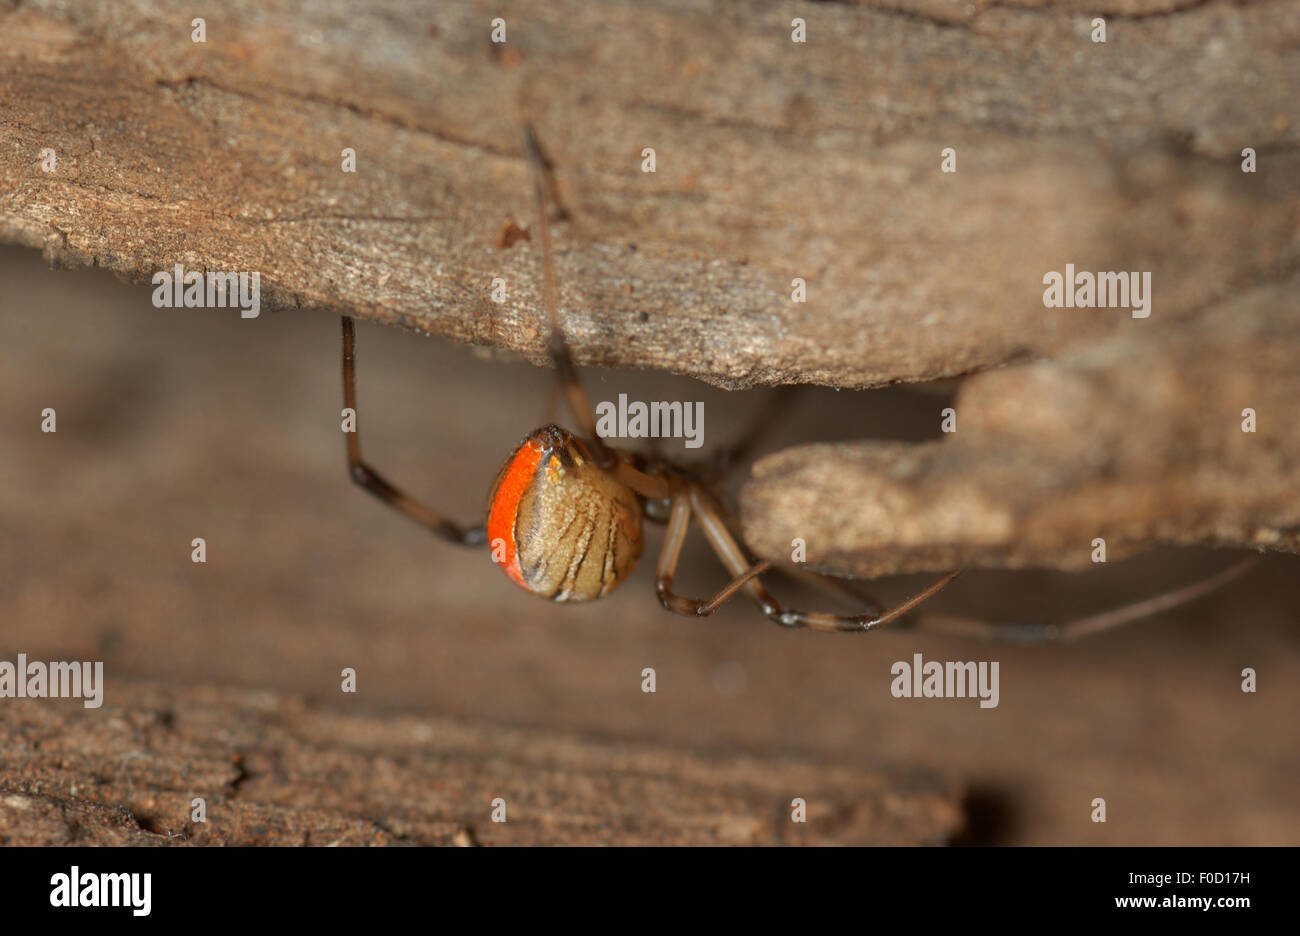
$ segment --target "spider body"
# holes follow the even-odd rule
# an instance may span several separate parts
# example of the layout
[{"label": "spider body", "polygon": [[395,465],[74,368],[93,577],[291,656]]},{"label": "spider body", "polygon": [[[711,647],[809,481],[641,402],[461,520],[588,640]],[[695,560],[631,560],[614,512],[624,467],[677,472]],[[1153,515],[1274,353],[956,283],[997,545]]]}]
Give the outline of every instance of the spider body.
[{"label": "spider body", "polygon": [[495,560],[510,579],[531,593],[559,602],[592,600],[607,595],[621,583],[636,566],[643,549],[642,508],[636,493],[599,466],[585,442],[555,425],[536,430],[523,440],[500,469],[489,493],[485,532]]}]

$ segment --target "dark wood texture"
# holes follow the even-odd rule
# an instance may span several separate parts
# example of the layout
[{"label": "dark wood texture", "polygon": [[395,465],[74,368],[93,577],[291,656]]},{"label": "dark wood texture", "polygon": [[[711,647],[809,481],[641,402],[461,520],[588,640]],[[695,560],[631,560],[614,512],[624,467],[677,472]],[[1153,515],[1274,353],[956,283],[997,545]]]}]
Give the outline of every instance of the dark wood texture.
[{"label": "dark wood texture", "polygon": [[[946,843],[962,826],[959,790],[931,773],[868,771],[771,756],[714,758],[662,747],[591,741],[546,731],[510,729],[472,721],[430,717],[355,716],[317,710],[279,693],[129,685],[102,711],[88,712],[79,703],[7,702],[0,707],[0,729],[8,740],[0,760],[0,844],[191,844],[352,845],[573,844]],[[805,799],[807,822],[791,822],[793,798]],[[207,822],[191,822],[193,798],[204,798]],[[491,821],[498,798],[504,801],[504,822]]]}]

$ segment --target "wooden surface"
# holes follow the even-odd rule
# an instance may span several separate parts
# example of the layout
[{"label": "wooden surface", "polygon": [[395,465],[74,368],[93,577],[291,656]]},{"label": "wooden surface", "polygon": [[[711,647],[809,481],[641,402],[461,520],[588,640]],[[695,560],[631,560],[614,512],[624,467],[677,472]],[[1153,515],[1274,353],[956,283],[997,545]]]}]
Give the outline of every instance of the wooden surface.
[{"label": "wooden surface", "polygon": [[[177,832],[180,787],[199,782],[223,799],[234,752],[249,756],[248,816],[278,814],[275,834],[297,842],[317,817],[333,834],[376,835],[372,821],[409,810],[413,841],[441,841],[461,821],[499,842],[536,836],[532,821],[482,828],[484,782],[452,797],[407,786],[386,812],[361,795],[351,811],[303,767],[304,737],[352,784],[351,758],[406,748],[403,776],[420,777],[438,751],[467,754],[451,737],[382,732],[383,723],[471,726],[484,737],[559,743],[600,763],[618,748],[728,771],[742,761],[753,768],[721,815],[772,815],[763,773],[858,778],[861,796],[825,780],[837,803],[876,803],[872,777],[929,776],[962,791],[963,843],[1292,843],[1300,841],[1300,803],[1294,794],[1300,679],[1293,557],[1275,556],[1231,587],[1196,604],[1066,648],[994,645],[899,630],[852,636],[788,633],[739,600],[704,622],[666,614],[655,599],[653,562],[663,531],[652,526],[643,563],[614,595],[585,606],[553,606],[514,587],[486,553],[441,543],[349,482],[339,426],[338,325],[305,310],[241,321],[236,314],[152,308],[147,287],[123,285],[103,271],[49,271],[37,252],[0,248],[0,260],[0,469],[0,658],[103,660],[108,686],[101,711],[0,700],[0,715],[31,730],[0,730],[0,790],[26,794],[41,763],[41,796],[55,797],[40,834],[65,835],[58,811],[105,807],[138,833],[126,810]],[[358,325],[360,393],[368,457],[412,494],[464,521],[480,516],[491,477],[515,441],[544,421],[549,373],[363,322]],[[935,601],[933,611],[1047,624],[1121,603],[1205,575],[1224,561],[1211,551],[1176,549],[1075,574],[970,571]],[[941,398],[904,387],[854,394],[810,387],[764,438],[760,454],[812,442],[880,438],[919,443]],[[890,666],[919,652],[928,660],[999,660],[1002,698],[995,710],[964,701],[894,699]],[[723,448],[768,392],[725,392],[659,374],[592,371],[592,390],[649,399],[701,397],[716,427],[704,454]],[[576,794],[559,773],[514,751],[510,798]],[[678,579],[685,592],[710,595],[726,575],[697,534],[690,536]],[[86,764],[59,745],[71,733],[123,758],[105,762],[105,785],[71,792]],[[774,579],[773,592],[799,606],[831,610],[848,604]],[[881,600],[906,596],[924,576],[866,585]],[[633,815],[636,799],[597,803],[582,815]],[[813,840],[839,840],[853,827],[836,821],[808,827]],[[629,838],[575,821],[569,829],[599,843]],[[358,694],[339,693],[341,668],[357,668]],[[181,753],[205,769],[184,780],[174,777]],[[58,434],[39,432],[42,408],[58,410]],[[1106,796],[1111,820],[1093,824],[1089,803]],[[1240,671],[1258,669],[1259,693],[1242,693]],[[207,564],[191,563],[191,539],[207,538]],[[642,669],[658,671],[658,693],[641,693]],[[226,716],[240,731],[224,741],[212,724]],[[178,712],[175,731],[156,721],[168,705]],[[147,759],[157,766],[156,785],[144,787]],[[374,749],[354,737],[358,726],[375,735]],[[681,815],[701,814],[688,794]],[[61,787],[53,763],[68,758]],[[295,799],[319,809],[293,814]]]},{"label": "wooden surface", "polygon": [[[896,572],[974,566],[1087,568],[1093,564],[1094,539],[1104,539],[1108,562],[1133,554],[1155,543],[1300,551],[1300,302],[1300,276],[1215,306],[1174,333],[1140,334],[1105,341],[1063,358],[981,374],[963,384],[952,406],[957,431],[920,444],[873,442],[805,446],[774,455],[757,464],[742,499],[746,541],[759,555],[789,562],[793,538],[804,539],[808,564],[837,574],[869,577]],[[1253,411],[1254,432],[1243,432],[1245,410]],[[932,418],[938,427],[942,408],[936,403]]]},{"label": "wooden surface", "polygon": [[[487,13],[472,4],[232,4],[209,18],[207,43],[191,42],[188,6],[27,3],[0,11],[0,238],[41,248],[55,264],[103,266],[134,280],[171,267],[260,271],[266,307],[349,313],[542,359],[537,244],[500,235],[534,218],[518,126],[532,121],[551,156],[570,219],[556,231],[565,327],[580,362],[663,369],[727,387],[810,382],[850,388],[945,377],[1007,364],[1021,365],[962,396],[963,426],[1037,420],[1045,382],[1058,391],[1074,369],[1024,369],[1025,359],[1084,355],[1095,386],[1057,429],[1024,443],[1023,475],[988,455],[1007,432],[973,433],[931,450],[944,467],[922,470],[926,490],[890,495],[889,471],[849,450],[793,454],[748,494],[745,532],[757,553],[781,561],[795,536],[809,541],[812,566],[858,575],[951,565],[1078,567],[1082,534],[1113,531],[1120,555],[1162,542],[1294,548],[1295,422],[1284,409],[1260,417],[1282,443],[1251,464],[1249,493],[1233,498],[1204,480],[1179,484],[1179,498],[1137,511],[1066,459],[1059,440],[1103,421],[1113,433],[1130,398],[1106,389],[1126,377],[1094,362],[1092,347],[1112,348],[1110,367],[1191,365],[1208,383],[1179,397],[1147,395],[1124,445],[1140,444],[1149,423],[1180,423],[1208,397],[1287,399],[1270,374],[1250,377],[1250,351],[1225,364],[1214,347],[1162,358],[1161,348],[1184,345],[1208,314],[1253,302],[1255,316],[1297,330],[1289,288],[1298,259],[1300,13],[1293,3],[1113,3],[1107,44],[1092,43],[1088,12],[1071,4],[985,5],[903,0],[885,4],[749,5],[743,16],[686,4],[561,3],[507,10],[507,43],[491,44]],[[1081,269],[1153,271],[1153,316],[1135,321],[1122,311],[1043,308],[1041,276],[1069,262]],[[1197,429],[1196,458],[1167,446],[1153,451],[1168,461],[1119,482],[1130,493],[1157,475],[1221,472],[1219,423]],[[843,522],[807,508],[875,494],[882,503]],[[788,41],[792,10],[809,22],[808,44]],[[939,172],[941,147],[957,148],[958,172]],[[1064,518],[1052,506],[1064,490],[1082,514]],[[641,173],[641,148],[655,146],[659,171]],[[1240,172],[1242,147],[1258,151],[1259,172]],[[808,302],[790,302],[793,277],[808,281]],[[342,148],[357,149],[358,172],[341,172]],[[1090,470],[1122,474],[1132,466],[1118,457]],[[507,302],[488,298],[493,278],[506,280]],[[38,165],[45,146],[60,160],[51,174]]]},{"label": "wooden surface", "polygon": [[[713,844],[814,843],[943,844],[961,830],[960,791],[931,773],[854,770],[772,756],[715,758],[647,744],[602,743],[549,732],[433,717],[368,717],[315,710],[298,699],[270,692],[140,686],[119,687],[112,704],[90,714],[77,703],[6,703],[0,710],[4,744],[0,758],[0,844],[251,844],[272,845]],[[794,798],[804,798],[806,822],[791,822]],[[207,821],[192,822],[193,798],[202,797]]]},{"label": "wooden surface", "polygon": [[[1115,3],[1106,44],[1090,41],[1091,13],[1074,3],[968,4],[903,0],[885,5],[752,3],[740,11],[685,3],[562,2],[505,7],[508,43],[489,42],[491,12],[472,3],[334,3],[231,2],[209,17],[207,43],[190,41],[191,7],[180,3],[24,3],[0,13],[0,132],[0,238],[39,247],[59,263],[102,266],[139,279],[180,262],[204,269],[260,270],[268,304],[340,311],[542,357],[536,244],[494,249],[504,223],[531,224],[534,212],[519,142],[520,120],[531,120],[551,155],[572,221],[557,233],[567,333],[582,363],[659,368],[730,387],[796,382],[861,387],[963,374],[1141,327],[1169,326],[1207,303],[1295,266],[1300,13],[1292,3]],[[1043,309],[1041,275],[1070,261],[1087,270],[1152,269],[1157,285],[1154,319],[1140,327],[1117,314]],[[487,295],[494,276],[507,279],[510,299],[498,306]],[[1239,171],[1243,146],[1261,154],[1258,174]],[[809,43],[790,42],[792,16],[808,20]],[[958,172],[939,172],[941,148],[957,149]],[[809,302],[790,302],[792,278],[807,279]],[[357,149],[358,173],[340,172],[342,148]],[[657,173],[640,172],[642,147],[657,149]],[[59,153],[57,173],[38,168],[43,146]]]},{"label": "wooden surface", "polygon": [[[150,333],[113,343],[105,314],[70,315],[63,292],[39,300],[3,290],[14,426],[55,398],[66,420],[57,441],[11,433],[2,503],[19,542],[5,543],[7,645],[109,657],[119,677],[121,738],[101,724],[86,750],[143,756],[150,787],[128,772],[84,795],[80,768],[40,753],[74,728],[57,713],[11,711],[0,814],[39,841],[94,827],[109,841],[175,831],[181,794],[149,725],[168,709],[269,732],[266,713],[226,687],[277,687],[267,705],[290,725],[253,754],[275,761],[324,723],[337,757],[357,758],[352,732],[376,735],[379,757],[405,757],[388,708],[445,717],[423,757],[494,758],[507,771],[517,753],[453,741],[475,718],[536,725],[544,744],[574,744],[569,773],[524,766],[538,781],[517,841],[766,837],[778,784],[751,778],[832,772],[810,840],[938,840],[956,835],[953,771],[974,781],[963,808],[991,841],[1294,841],[1293,754],[1262,726],[1295,707],[1292,694],[1243,700],[1235,676],[1249,660],[1273,660],[1282,685],[1293,667],[1292,559],[1185,619],[1201,622],[1200,643],[1125,644],[1147,667],[1128,671],[1104,650],[1056,661],[1008,652],[1022,667],[1018,706],[992,721],[949,709],[918,711],[886,696],[879,675],[916,645],[905,635],[834,654],[764,632],[738,610],[709,630],[662,619],[644,587],[645,619],[627,612],[634,582],[568,632],[550,609],[510,603],[413,530],[397,536],[336,470],[316,478],[290,455],[337,444],[335,330],[339,311],[542,362],[537,243],[501,235],[534,219],[518,126],[532,122],[552,159],[568,219],[555,229],[564,324],[580,363],[671,372],[730,389],[793,383],[852,389],[978,374],[958,389],[861,403],[820,393],[779,439],[803,445],[764,461],[741,499],[748,545],[779,561],[803,537],[811,565],[857,576],[952,565],[1081,568],[1094,535],[1108,538],[1114,559],[1161,542],[1296,550],[1298,433],[1294,415],[1300,199],[1300,8],[1290,2],[969,3],[929,0],[725,7],[576,1],[487,10],[476,4],[232,2],[207,15],[208,42],[190,41],[192,6],[167,2],[63,4],[0,2],[0,241],[38,248],[54,266],[105,268],[132,282],[173,267],[260,272],[264,306],[257,340],[189,322],[185,343],[158,336],[191,314],[223,328],[228,312],[154,310],[135,292]],[[419,397],[430,368],[412,364],[402,385],[364,368],[362,397],[438,415],[433,456],[389,435],[399,474],[471,520],[503,448],[543,417],[518,405],[543,398],[542,384],[493,371],[514,396],[491,397],[459,363],[441,357],[432,399]],[[307,766],[279,775],[263,761],[258,795],[212,841],[301,840],[306,827],[349,841],[454,841],[475,818],[474,796],[402,800],[413,810],[343,810]],[[1151,270],[1153,314],[1042,307],[1042,275],[1070,263],[1087,270]],[[704,795],[668,817],[612,763],[609,738],[638,737],[656,759],[702,771]],[[594,373],[596,398],[638,385],[645,399],[709,399],[712,449],[764,401]],[[676,699],[660,713],[626,701],[633,675],[660,653],[677,665]],[[341,711],[331,693],[342,657],[383,675],[366,712]],[[301,376],[309,356],[323,389],[308,402],[282,381],[241,399],[251,366]],[[598,775],[646,800],[643,826],[607,797],[554,798]],[[1077,810],[1101,785],[1123,791],[1125,822],[1096,829]],[[228,534],[201,586],[182,548],[199,526]],[[226,783],[228,742],[198,734],[191,765]],[[1040,580],[1015,589],[1014,617],[1032,616],[1060,587]],[[737,748],[756,751],[739,786],[715,756]],[[933,771],[922,794],[877,759]],[[1167,560],[1165,585],[1222,563]],[[1208,770],[1188,789],[1206,757],[1250,765],[1241,777]],[[928,805],[900,818],[879,806],[897,793]],[[267,812],[282,799],[310,804],[295,824]],[[1217,636],[1223,619],[1265,628],[1259,635]],[[939,409],[957,408],[959,432],[939,437]],[[691,800],[672,775],[657,777],[666,800]],[[1109,16],[1107,44],[1088,38],[1095,13]],[[496,12],[507,17],[509,42],[487,40]],[[789,42],[791,17],[807,19],[809,43]],[[1239,433],[1243,406],[1258,410],[1259,433]],[[1258,151],[1259,172],[1239,171],[1244,146]],[[340,172],[342,148],[357,149],[358,173]],[[963,580],[957,600],[999,591]],[[791,302],[792,278],[808,280],[808,302]],[[958,172],[938,171],[946,146],[957,149]],[[640,172],[644,146],[656,148],[658,172]],[[507,281],[507,302],[488,298],[493,277]],[[330,523],[340,502],[365,520]],[[401,767],[418,787],[428,761]],[[738,657],[752,688],[735,694]]]}]

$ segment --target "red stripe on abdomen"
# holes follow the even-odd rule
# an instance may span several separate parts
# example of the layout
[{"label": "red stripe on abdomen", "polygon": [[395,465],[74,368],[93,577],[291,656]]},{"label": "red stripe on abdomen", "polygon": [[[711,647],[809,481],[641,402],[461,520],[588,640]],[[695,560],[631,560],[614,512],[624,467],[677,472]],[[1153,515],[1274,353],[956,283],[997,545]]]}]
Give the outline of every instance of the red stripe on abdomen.
[{"label": "red stripe on abdomen", "polygon": [[505,549],[504,559],[500,564],[508,576],[517,584],[525,588],[518,557],[515,536],[515,524],[520,502],[524,494],[533,482],[542,454],[542,448],[530,441],[525,441],[519,448],[502,474],[491,504],[487,524],[487,534],[490,547],[499,539],[504,541]]}]

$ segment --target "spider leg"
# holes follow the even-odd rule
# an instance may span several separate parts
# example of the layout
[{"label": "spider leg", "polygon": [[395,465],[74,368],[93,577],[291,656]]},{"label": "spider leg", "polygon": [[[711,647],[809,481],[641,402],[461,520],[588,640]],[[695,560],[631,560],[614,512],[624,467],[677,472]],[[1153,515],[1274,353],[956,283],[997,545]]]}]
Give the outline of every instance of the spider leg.
[{"label": "spider leg", "polygon": [[526,124],[523,129],[527,154],[531,164],[539,171],[550,203],[554,208],[554,220],[561,221],[569,218],[569,211],[562,201],[554,172],[554,165],[545,151],[531,126]]},{"label": "spider leg", "polygon": [[[813,588],[828,592],[833,592],[865,605],[870,610],[865,613],[880,614],[884,607],[881,602],[863,591],[855,582],[811,571],[798,567],[771,565],[771,571],[787,576]],[[719,502],[714,501],[712,506],[719,517],[725,524],[733,538],[739,539],[737,532],[738,526],[733,515]]]},{"label": "spider leg", "polygon": [[534,193],[537,205],[539,241],[542,254],[543,278],[543,296],[550,329],[547,350],[555,366],[558,384],[580,431],[599,467],[612,473],[619,481],[646,497],[658,499],[668,496],[668,487],[662,480],[639,471],[619,457],[597,434],[593,407],[582,385],[567,341],[559,324],[557,295],[549,224],[548,195],[554,196],[554,182],[549,161],[542,152],[532,128],[524,126],[524,149],[532,169]]},{"label": "spider leg", "polygon": [[708,616],[751,581],[772,567],[771,561],[763,560],[745,571],[707,601],[677,595],[671,589],[691,515],[691,499],[686,489],[678,489],[673,495],[671,511],[657,568],[656,587],[661,604],[669,611],[688,616]]},{"label": "spider leg", "polygon": [[559,388],[557,383],[550,383],[547,398],[545,410],[546,413],[545,424],[549,425],[558,423],[560,420],[560,411]]},{"label": "spider leg", "polygon": [[[751,564],[721,518],[706,492],[696,484],[674,492],[672,509],[658,566],[657,589],[663,607],[678,614],[704,616],[711,614],[727,600],[741,590],[747,591],[771,620],[785,627],[826,631],[855,632],[873,629],[899,618],[941,590],[960,574],[960,569],[950,572],[927,588],[894,607],[882,612],[852,616],[813,613],[783,608],[762,585],[758,577],[773,566],[766,560]],[[675,595],[670,588],[692,513],[696,516],[710,544],[723,563],[735,578],[709,601],[702,601]]]},{"label": "spider leg", "polygon": [[[444,539],[465,545],[475,546],[485,542],[486,534],[483,526],[463,527],[448,520],[438,513],[398,489],[371,468],[362,458],[359,436],[359,427],[354,427],[354,431],[346,433],[347,455],[352,480],[378,498]],[[342,320],[342,358],[345,407],[356,413],[354,324],[350,317],[344,316]]]},{"label": "spider leg", "polygon": [[866,605],[869,614],[879,614],[884,608],[883,604],[857,587],[856,583],[831,576],[813,572],[797,567],[780,567],[773,570],[815,588],[819,588],[829,592],[835,592],[843,596]]},{"label": "spider leg", "polygon": [[738,438],[716,456],[716,464],[721,473],[750,458],[777,421],[789,414],[799,395],[800,387],[787,385],[775,388],[759,406],[757,413]]},{"label": "spider leg", "polygon": [[915,618],[914,628],[945,634],[984,639],[995,639],[1026,643],[1067,643],[1107,631],[1195,600],[1235,580],[1256,566],[1262,559],[1262,555],[1251,555],[1200,581],[1109,610],[1060,624],[1034,625],[1012,622],[998,622],[957,616],[921,614]]},{"label": "spider leg", "polygon": [[549,171],[549,162],[542,153],[535,135],[530,127],[524,126],[524,150],[531,167],[537,212],[538,238],[542,255],[543,296],[550,332],[546,348],[556,368],[558,385],[563,392],[582,435],[586,438],[600,467],[608,469],[613,466],[616,456],[597,434],[593,409],[578,376],[567,341],[559,324],[557,295],[549,221],[547,179],[552,177]]},{"label": "spider leg", "polygon": [[[692,616],[707,616],[740,591],[746,590],[770,619],[783,626],[828,631],[866,631],[899,619],[951,583],[962,570],[951,571],[930,586],[885,612],[878,604],[835,579],[798,570],[799,574],[820,584],[837,587],[874,605],[871,613],[854,616],[811,613],[783,608],[759,582],[759,577],[774,567],[766,560],[751,564],[710,496],[697,484],[675,491],[659,562],[656,585],[661,604],[674,613]],[[1072,642],[1196,600],[1245,574],[1263,559],[1253,554],[1198,582],[1113,609],[1057,625],[1040,626],[948,615],[922,614],[908,620],[906,628],[956,636],[1030,643]],[[672,592],[672,583],[692,514],[696,517],[715,553],[734,577],[732,581],[708,601],[683,597]]]},{"label": "spider leg", "polygon": [[[918,614],[899,626],[912,630],[980,639],[1025,643],[1068,643],[1100,633],[1190,602],[1224,586],[1248,572],[1264,558],[1252,554],[1200,581],[1099,613],[1054,625],[1034,625],[941,614]],[[855,618],[837,615],[817,615],[783,610],[757,581],[747,581],[764,571],[748,564],[719,507],[701,490],[695,487],[690,492],[698,520],[716,553],[737,579],[716,597],[725,600],[745,585],[771,619],[786,626],[831,630],[861,630],[874,628],[902,616],[950,583],[961,570],[950,572],[933,585],[885,613],[866,595],[857,595],[874,606],[872,614]],[[849,585],[830,577],[797,570],[801,576],[857,594]],[[714,600],[707,609],[694,611],[701,614],[711,613],[721,601]],[[791,614],[806,623],[786,623]]]}]

